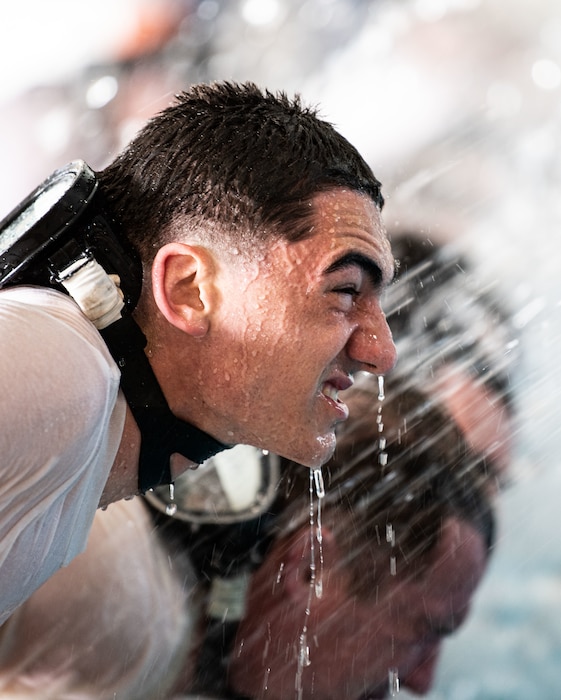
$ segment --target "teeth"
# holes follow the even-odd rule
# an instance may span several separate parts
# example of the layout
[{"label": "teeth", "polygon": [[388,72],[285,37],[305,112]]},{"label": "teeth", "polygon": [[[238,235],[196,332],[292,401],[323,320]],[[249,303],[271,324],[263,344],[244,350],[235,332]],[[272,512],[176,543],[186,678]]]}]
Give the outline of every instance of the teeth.
[{"label": "teeth", "polygon": [[335,401],[338,401],[338,391],[335,387],[331,386],[333,385],[325,384],[322,389],[322,393],[327,397]]}]

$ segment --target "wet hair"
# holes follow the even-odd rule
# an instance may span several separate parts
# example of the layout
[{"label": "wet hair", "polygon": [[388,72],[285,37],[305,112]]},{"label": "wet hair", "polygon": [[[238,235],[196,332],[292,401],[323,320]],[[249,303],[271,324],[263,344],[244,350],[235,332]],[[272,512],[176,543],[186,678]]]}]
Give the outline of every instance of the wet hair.
[{"label": "wet hair", "polygon": [[99,174],[102,187],[126,235],[139,252],[144,264],[149,263],[161,245],[180,236],[200,232],[220,239],[229,235],[243,252],[260,240],[266,240],[273,235],[295,241],[310,235],[313,225],[313,198],[316,193],[339,187],[349,188],[370,197],[379,208],[383,205],[380,184],[356,149],[328,123],[319,118],[316,110],[303,105],[299,96],[289,99],[282,91],[276,94],[262,90],[252,83],[217,82],[195,85],[176,97],[175,103],[151,119],[116,159]]},{"label": "wet hair", "polygon": [[[467,446],[453,419],[433,401],[414,391],[388,391],[382,405],[377,399],[377,383],[370,379],[347,394],[352,417],[341,428],[334,457],[323,467],[326,494],[322,501],[322,522],[333,532],[340,551],[346,553],[342,565],[350,569],[354,583],[352,593],[365,598],[377,594],[378,587],[390,581],[390,570],[394,564],[401,577],[423,574],[430,562],[429,555],[439,540],[442,524],[451,517],[469,523],[480,535],[489,553],[494,543],[495,524],[489,488],[495,477],[489,464]],[[300,465],[288,463],[284,472],[281,493],[286,505],[275,525],[277,537],[306,523],[309,516],[308,477]]]},{"label": "wet hair", "polygon": [[461,368],[476,381],[493,390],[510,412],[514,414],[514,402],[512,374],[520,360],[517,333],[512,320],[512,316],[492,283],[483,282],[477,275],[472,263],[453,244],[439,245],[420,233],[411,230],[391,233],[392,251],[396,259],[396,276],[384,299],[384,309],[397,346],[399,362],[394,372],[406,386],[417,386],[422,382],[431,382],[438,368],[452,365]]}]

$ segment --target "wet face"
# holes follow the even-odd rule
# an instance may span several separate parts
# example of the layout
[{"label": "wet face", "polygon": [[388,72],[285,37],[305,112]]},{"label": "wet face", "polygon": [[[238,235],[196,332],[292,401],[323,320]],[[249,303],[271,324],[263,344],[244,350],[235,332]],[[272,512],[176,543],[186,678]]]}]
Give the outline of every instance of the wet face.
[{"label": "wet face", "polygon": [[[375,700],[389,697],[389,669],[396,669],[401,687],[422,695],[430,691],[443,638],[453,633],[464,621],[468,614],[471,598],[486,568],[486,551],[482,538],[468,523],[451,518],[444,525],[441,537],[431,555],[430,565],[424,575],[417,580],[400,583],[398,571],[393,586],[384,594],[381,590],[378,602],[353,601],[345,606],[346,611],[332,617],[325,626],[324,642],[317,647],[322,659],[316,659],[318,672],[315,676],[315,697],[324,699]],[[330,678],[324,689],[317,695],[322,678]],[[330,651],[337,660],[337,664],[327,663]],[[322,664],[326,664],[327,673],[320,671]]]},{"label": "wet face", "polygon": [[214,320],[214,328],[221,340],[210,348],[209,367],[215,368],[206,383],[207,407],[212,409],[216,426],[212,432],[226,441],[253,444],[310,466],[321,465],[331,456],[335,443],[334,430],[337,423],[346,419],[348,411],[339,393],[351,386],[353,374],[363,370],[382,375],[391,369],[395,361],[395,349],[380,303],[380,295],[393,276],[393,260],[378,209],[369,198],[350,191],[339,189],[317,195],[313,203],[315,214],[314,232],[308,239],[294,243],[279,239],[253,260],[241,265],[224,265],[220,272],[220,316]]},{"label": "wet face", "polygon": [[[399,570],[379,587],[376,598],[366,599],[349,594],[352,574],[340,563],[344,555],[339,551],[333,560],[329,539],[324,541],[325,569],[323,573],[323,596],[311,600],[307,637],[310,650],[310,665],[303,669],[301,680],[304,700],[378,700],[389,696],[389,669],[395,669],[402,689],[407,688],[420,695],[430,690],[442,639],[460,627],[468,614],[471,599],[486,567],[486,549],[481,536],[467,523],[451,518],[444,523],[441,537],[428,556],[427,568],[413,580],[400,579]],[[304,554],[307,533],[303,531],[293,540],[301,544],[283,549],[282,542],[274,546],[263,565],[253,576],[247,600],[246,613],[240,625],[234,651],[228,662],[232,689],[260,700],[279,700],[293,693],[297,667],[298,645],[308,603],[309,581],[302,573],[308,564]]]},{"label": "wet face", "polygon": [[497,470],[499,476],[504,476],[510,467],[514,428],[508,409],[499,393],[483,382],[478,382],[466,372],[452,364],[441,369],[435,376],[434,388],[446,405],[470,447],[490,460]]}]

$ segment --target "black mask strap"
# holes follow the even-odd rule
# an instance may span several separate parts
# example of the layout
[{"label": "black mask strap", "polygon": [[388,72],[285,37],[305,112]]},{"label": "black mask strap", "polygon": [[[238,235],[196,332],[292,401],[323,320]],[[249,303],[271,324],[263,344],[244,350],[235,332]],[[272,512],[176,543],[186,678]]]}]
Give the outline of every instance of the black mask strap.
[{"label": "black mask strap", "polygon": [[172,454],[177,453],[198,464],[230,446],[223,444],[198,428],[175,417],[169,407],[144,351],[147,341],[142,331],[130,315],[126,315],[100,331],[121,372],[121,387],[141,433],[141,442],[139,466],[139,488],[142,494],[158,485],[171,483],[170,459]]}]

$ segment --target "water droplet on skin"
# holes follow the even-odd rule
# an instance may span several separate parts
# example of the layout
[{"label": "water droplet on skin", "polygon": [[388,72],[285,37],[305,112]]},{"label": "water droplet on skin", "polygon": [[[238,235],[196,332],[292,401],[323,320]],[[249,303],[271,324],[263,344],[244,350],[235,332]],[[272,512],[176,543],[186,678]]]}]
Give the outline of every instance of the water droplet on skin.
[{"label": "water droplet on skin", "polygon": [[390,557],[390,574],[393,576],[397,575],[396,574],[396,558],[397,557],[394,556]]},{"label": "water droplet on skin", "polygon": [[386,438],[382,437],[379,438],[378,446],[380,450],[384,450],[386,446]]},{"label": "water droplet on skin", "polygon": [[383,453],[380,453],[378,458],[379,464],[382,466],[387,466],[388,456],[386,452],[382,452]]}]

